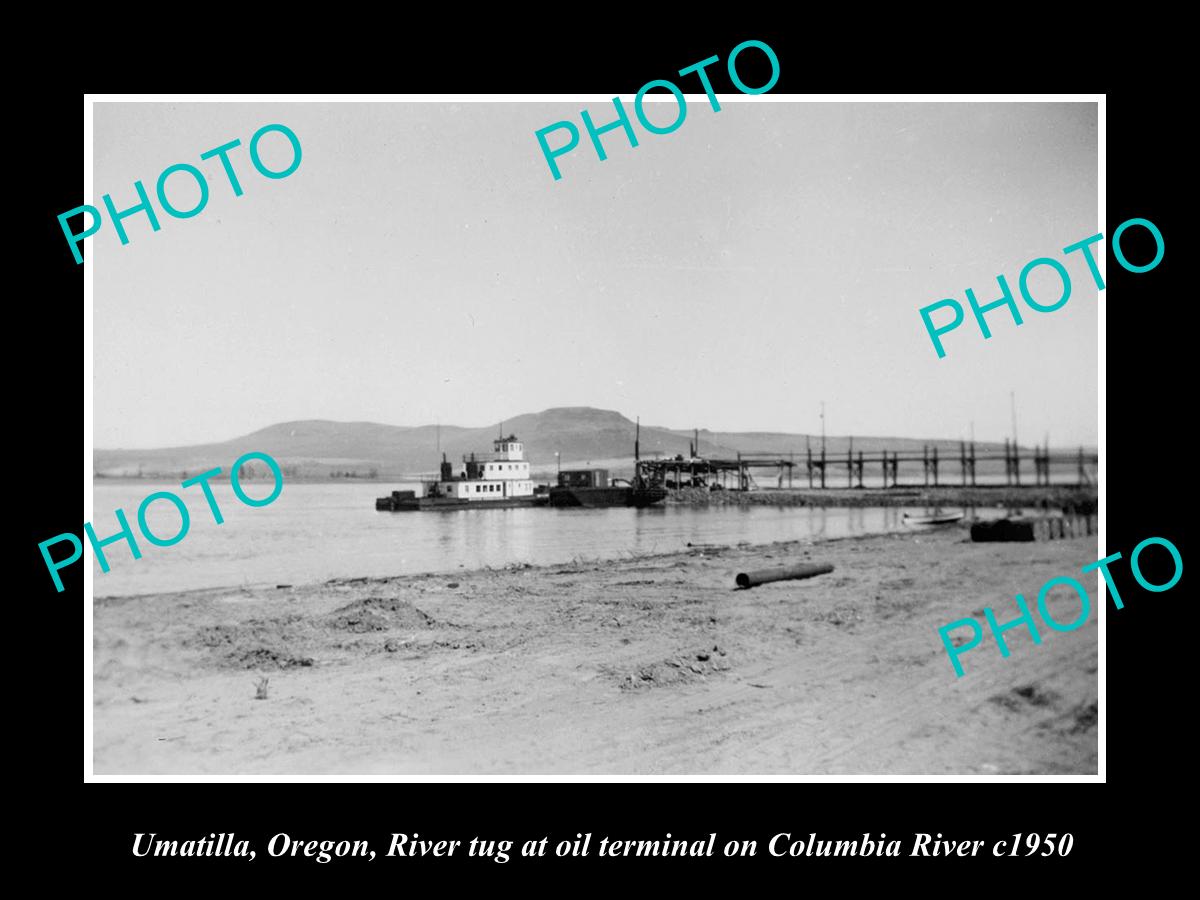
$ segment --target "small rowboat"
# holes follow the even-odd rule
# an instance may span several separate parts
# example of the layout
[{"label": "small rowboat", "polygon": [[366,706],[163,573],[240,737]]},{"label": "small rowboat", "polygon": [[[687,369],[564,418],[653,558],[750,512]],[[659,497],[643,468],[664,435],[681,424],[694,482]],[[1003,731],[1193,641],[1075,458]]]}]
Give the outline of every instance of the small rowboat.
[{"label": "small rowboat", "polygon": [[927,526],[947,524],[959,521],[964,518],[965,512],[938,513],[923,515],[915,515],[904,513],[902,517],[904,524],[910,526]]}]

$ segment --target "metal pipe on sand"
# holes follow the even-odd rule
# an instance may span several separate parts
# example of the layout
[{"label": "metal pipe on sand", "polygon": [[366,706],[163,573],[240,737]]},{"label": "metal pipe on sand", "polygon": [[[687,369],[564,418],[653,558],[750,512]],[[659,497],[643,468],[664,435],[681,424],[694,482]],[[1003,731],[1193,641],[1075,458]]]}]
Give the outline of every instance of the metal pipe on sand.
[{"label": "metal pipe on sand", "polygon": [[831,572],[835,569],[831,564],[812,564],[804,563],[784,567],[760,570],[737,574],[735,580],[738,587],[744,589],[771,582],[807,578]]}]

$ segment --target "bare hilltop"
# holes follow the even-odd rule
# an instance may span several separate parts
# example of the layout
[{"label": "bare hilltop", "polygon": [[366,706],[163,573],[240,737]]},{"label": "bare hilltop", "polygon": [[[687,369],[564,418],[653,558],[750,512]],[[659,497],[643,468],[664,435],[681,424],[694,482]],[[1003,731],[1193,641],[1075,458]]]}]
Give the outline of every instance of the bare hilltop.
[{"label": "bare hilltop", "polygon": [[[559,452],[564,465],[632,459],[636,423],[619,412],[588,407],[557,407],[479,427],[448,425],[395,426],[376,423],[309,420],[280,423],[231,440],[199,445],[153,449],[95,449],[94,466],[97,477],[179,477],[219,466],[224,467],[249,450],[264,451],[280,462],[290,477],[392,479],[436,470],[440,448],[453,462],[472,452],[487,452],[500,431],[516,434],[525,444],[527,458],[537,466],[553,465]],[[795,453],[800,459],[808,442],[819,448],[821,437],[799,433],[767,432],[716,432],[700,428],[698,454],[731,457],[741,453]],[[692,430],[641,425],[641,453],[645,456],[688,454],[693,437]],[[958,440],[853,437],[854,450],[869,453],[884,448],[902,451],[937,446],[941,453],[958,454]],[[825,440],[828,454],[846,454],[850,438],[832,435]],[[979,442],[978,450],[995,449],[1000,445]]]}]

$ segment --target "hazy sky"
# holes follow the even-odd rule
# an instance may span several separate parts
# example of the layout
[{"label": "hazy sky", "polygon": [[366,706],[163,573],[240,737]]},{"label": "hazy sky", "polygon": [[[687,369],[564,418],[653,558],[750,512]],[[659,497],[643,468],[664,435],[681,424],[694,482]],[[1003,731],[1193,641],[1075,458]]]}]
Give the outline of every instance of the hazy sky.
[{"label": "hazy sky", "polygon": [[[609,159],[599,162],[587,141],[559,160],[563,179],[551,178],[534,131],[589,107],[598,125],[611,120],[611,104],[95,104],[95,206],[110,192],[119,210],[135,204],[134,179],[152,194],[159,173],[174,162],[192,163],[208,175],[209,206],[192,219],[171,219],[157,207],[162,229],[154,234],[141,213],[125,221],[131,243],[121,246],[109,221],[86,245],[95,265],[95,444],[99,447],[150,447],[225,440],[280,421],[317,418],[413,425],[433,422],[477,426],[554,406],[597,406],[665,427],[819,432],[819,401],[826,401],[828,433],[958,438],[999,439],[1010,433],[1009,391],[1016,392],[1022,442],[1097,443],[1097,292],[1078,253],[1063,260],[1060,249],[1097,231],[1095,104],[863,104],[727,102],[714,114],[701,94],[676,132],[658,137],[640,129],[635,150],[618,130],[603,136]],[[1035,313],[1018,300],[1025,323],[1018,329],[1004,309],[988,314],[994,337],[985,342],[971,318],[944,338],[948,356],[938,360],[917,309],[974,288],[981,303],[1001,296],[994,276],[1004,272],[1015,294],[1021,266],[1040,255],[1062,258],[1075,285],[1070,301],[1056,313]],[[304,149],[300,168],[288,178],[269,181],[251,167],[247,146],[257,127],[279,121],[294,130]],[[199,154],[235,138],[243,144],[230,154],[245,193],[235,199],[217,160],[200,162]],[[279,169],[291,156],[277,133],[262,142],[264,160]],[[183,209],[194,204],[188,177],[175,175],[168,196]],[[1033,278],[1034,297],[1057,299],[1056,278]]]}]

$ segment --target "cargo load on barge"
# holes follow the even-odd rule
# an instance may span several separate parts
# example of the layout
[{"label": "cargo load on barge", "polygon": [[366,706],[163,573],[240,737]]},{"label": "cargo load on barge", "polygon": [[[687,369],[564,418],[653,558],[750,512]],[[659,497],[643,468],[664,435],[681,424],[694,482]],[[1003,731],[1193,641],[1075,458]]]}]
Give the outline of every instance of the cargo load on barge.
[{"label": "cargo load on barge", "polygon": [[589,508],[618,506],[644,508],[659,502],[667,497],[667,492],[660,476],[656,474],[649,477],[644,473],[640,460],[640,417],[636,425],[634,446],[635,472],[633,480],[613,479],[610,483],[608,469],[567,470],[559,472],[556,486],[549,488],[549,505],[556,507],[582,507]]},{"label": "cargo load on barge", "polygon": [[566,470],[559,473],[557,485],[549,489],[549,505],[556,507],[645,507],[657,503],[666,498],[668,492],[663,487],[649,484],[642,478],[635,477],[634,482],[622,482],[621,478],[610,481],[607,469],[586,469],[582,470]]}]

